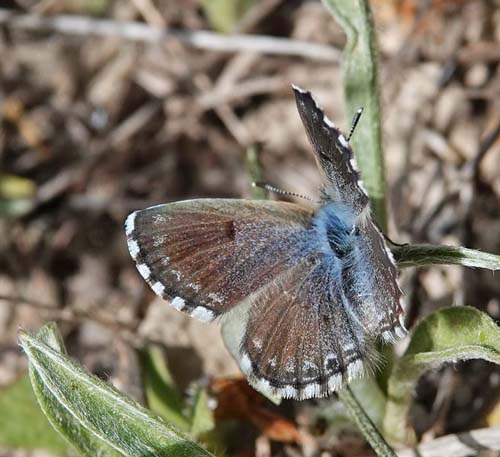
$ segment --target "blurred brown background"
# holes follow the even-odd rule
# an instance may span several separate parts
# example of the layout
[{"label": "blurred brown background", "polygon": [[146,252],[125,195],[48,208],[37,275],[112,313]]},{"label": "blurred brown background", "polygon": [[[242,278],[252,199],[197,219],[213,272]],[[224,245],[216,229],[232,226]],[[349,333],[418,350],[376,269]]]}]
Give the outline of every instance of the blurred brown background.
[{"label": "blurred brown background", "polygon": [[[345,35],[319,1],[249,0],[227,20],[210,2],[157,0],[15,0],[0,2],[0,382],[4,386],[21,374],[27,364],[15,343],[18,327],[34,330],[49,320],[57,320],[72,354],[88,368],[140,399],[140,377],[135,350],[154,340],[165,345],[172,370],[182,388],[195,379],[239,373],[220,341],[218,326],[198,323],[157,300],[136,271],[126,247],[123,222],[130,211],[163,202],[199,197],[251,197],[250,179],[245,163],[247,147],[260,142],[262,171],[266,182],[294,192],[315,196],[320,183],[290,88],[291,81],[312,91],[335,122],[347,130],[351,120],[344,118],[340,57]],[[380,57],[380,79],[391,239],[401,242],[425,242],[464,245],[495,253],[500,252],[500,141],[496,140],[500,118],[500,2],[484,0],[372,0]],[[500,371],[487,363],[469,362],[428,374],[420,383],[413,415],[419,433],[442,434],[484,425],[499,396]],[[246,49],[219,51],[188,46],[175,39],[144,42],[131,39],[129,28],[109,33],[66,33],[36,21],[37,15],[52,16],[74,14],[90,18],[90,27],[102,19],[139,22],[145,27],[163,27],[192,31],[237,31],[331,46],[331,53],[315,59],[307,47],[304,56],[283,56]],[[492,272],[449,267],[435,267],[403,272],[410,326],[437,307],[465,304],[477,307],[500,318],[500,282]],[[14,11],[33,21],[23,24],[8,15]]]}]

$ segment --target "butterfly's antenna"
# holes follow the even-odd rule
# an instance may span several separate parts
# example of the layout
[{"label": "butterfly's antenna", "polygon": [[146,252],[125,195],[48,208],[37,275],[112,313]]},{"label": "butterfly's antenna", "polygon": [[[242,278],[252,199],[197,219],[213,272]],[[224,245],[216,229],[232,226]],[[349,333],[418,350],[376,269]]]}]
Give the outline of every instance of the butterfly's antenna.
[{"label": "butterfly's antenna", "polygon": [[269,184],[261,182],[254,182],[251,184],[255,187],[257,187],[262,188],[270,192],[286,196],[290,196],[304,199],[310,201],[316,202],[315,200],[307,196],[277,188]]},{"label": "butterfly's antenna", "polygon": [[353,118],[352,125],[351,123],[351,128],[349,134],[347,138],[347,142],[349,142],[359,121],[362,113],[363,112],[363,108],[361,106],[356,112]]}]

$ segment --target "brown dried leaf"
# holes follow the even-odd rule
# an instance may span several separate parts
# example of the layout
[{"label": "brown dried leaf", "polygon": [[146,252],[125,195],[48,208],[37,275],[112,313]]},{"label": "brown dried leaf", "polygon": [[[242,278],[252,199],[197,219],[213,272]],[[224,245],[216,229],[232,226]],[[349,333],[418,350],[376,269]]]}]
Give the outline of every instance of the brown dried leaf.
[{"label": "brown dried leaf", "polygon": [[230,419],[236,419],[250,422],[254,425],[266,436],[272,440],[282,442],[301,442],[302,438],[301,434],[294,423],[273,411],[267,405],[267,400],[248,385],[247,381],[243,378],[237,379],[221,378],[213,381],[211,387],[217,397],[218,405],[215,411],[215,417],[217,420]]}]

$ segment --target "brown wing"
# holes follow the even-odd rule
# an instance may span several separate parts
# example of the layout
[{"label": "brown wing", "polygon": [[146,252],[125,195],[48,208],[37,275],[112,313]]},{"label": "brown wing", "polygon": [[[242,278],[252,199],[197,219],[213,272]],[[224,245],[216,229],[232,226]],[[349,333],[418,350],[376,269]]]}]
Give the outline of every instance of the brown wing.
[{"label": "brown wing", "polygon": [[363,188],[351,148],[342,132],[333,125],[315,100],[311,93],[293,85],[298,110],[318,163],[328,179],[329,185],[326,189],[331,198],[349,205],[356,214],[360,214],[370,202]]},{"label": "brown wing", "polygon": [[398,284],[398,272],[391,252],[387,247],[383,236],[371,219],[365,218],[358,223],[358,234],[349,258],[344,264],[342,279],[344,292],[349,301],[353,318],[358,320],[360,325],[367,334],[381,336],[384,340],[392,342],[406,334],[403,322],[402,292]]},{"label": "brown wing", "polygon": [[254,387],[267,395],[300,399],[325,396],[338,389],[343,383],[361,375],[375,364],[377,359],[373,343],[379,337],[391,341],[406,335],[402,322],[401,293],[397,281],[397,272],[390,253],[386,248],[382,235],[368,218],[354,228],[352,243],[342,257],[333,254],[326,246],[320,230],[308,243],[313,247],[305,253],[298,262],[245,301],[227,316],[224,322],[224,336],[234,356]]},{"label": "brown wing", "polygon": [[292,265],[304,254],[306,231],[312,212],[297,205],[281,202],[216,199],[200,199],[173,203],[157,206],[133,213],[127,218],[126,228],[129,250],[137,265],[138,270],[154,291],[163,298],[170,300],[174,307],[202,320],[208,321],[229,310],[249,295],[265,285]]},{"label": "brown wing", "polygon": [[248,306],[246,315],[231,316],[245,321],[245,332],[240,343],[239,364],[255,388],[265,394],[288,398],[302,399],[325,396],[338,389],[343,382],[361,376],[365,368],[372,360],[371,339],[350,315],[349,304],[342,290],[340,278],[331,277],[337,270],[333,268],[316,252],[307,256],[257,294]]}]

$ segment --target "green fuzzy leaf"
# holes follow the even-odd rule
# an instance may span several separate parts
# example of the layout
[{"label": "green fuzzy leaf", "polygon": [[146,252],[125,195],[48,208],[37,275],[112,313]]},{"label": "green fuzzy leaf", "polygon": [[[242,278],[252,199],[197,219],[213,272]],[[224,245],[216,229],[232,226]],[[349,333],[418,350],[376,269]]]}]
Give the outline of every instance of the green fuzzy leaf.
[{"label": "green fuzzy leaf", "polygon": [[[71,412],[61,407],[58,400],[50,390],[44,384],[39,374],[30,366],[30,375],[32,386],[39,403],[40,407],[52,425],[68,443],[72,445],[78,450],[80,454],[88,456],[97,455],[104,457],[116,457],[122,455],[109,446],[104,443],[79,424],[72,415]],[[48,323],[36,333],[36,338],[54,350],[66,355],[66,351],[62,336],[54,323]]]},{"label": "green fuzzy leaf", "polygon": [[65,347],[63,338],[54,322],[50,322],[46,324],[37,332],[36,337],[38,339],[42,342],[46,344],[56,351],[63,353],[64,355],[68,355]]},{"label": "green fuzzy leaf", "polygon": [[495,363],[500,365],[500,327],[486,314],[472,307],[453,307],[439,310],[426,317],[415,329],[412,335],[409,347],[403,357],[396,362],[388,382],[388,398],[384,423],[384,428],[386,436],[395,443],[411,443],[415,438],[407,427],[407,416],[412,396],[417,381],[422,374],[429,370],[437,368],[445,363],[471,359],[481,359]]},{"label": "green fuzzy leaf", "polygon": [[40,405],[53,426],[85,456],[157,456],[182,457],[211,456],[212,454],[195,444],[190,437],[179,431],[99,379],[90,375],[56,348],[62,341],[52,328],[44,328],[36,337],[24,332],[19,333],[20,343],[29,358],[32,385]]},{"label": "green fuzzy leaf", "polygon": [[30,377],[32,386],[39,403],[40,407],[54,428],[63,436],[65,440],[77,450],[79,455],[90,456],[115,457],[122,456],[122,454],[113,449],[83,427],[81,427],[78,421],[72,416],[71,412],[63,408],[56,397],[45,385],[39,374],[35,371],[30,371]]},{"label": "green fuzzy leaf", "polygon": [[30,377],[26,374],[15,383],[0,390],[0,448],[30,449],[45,449],[61,455],[67,455],[69,447],[53,429],[40,409],[30,384]]}]

